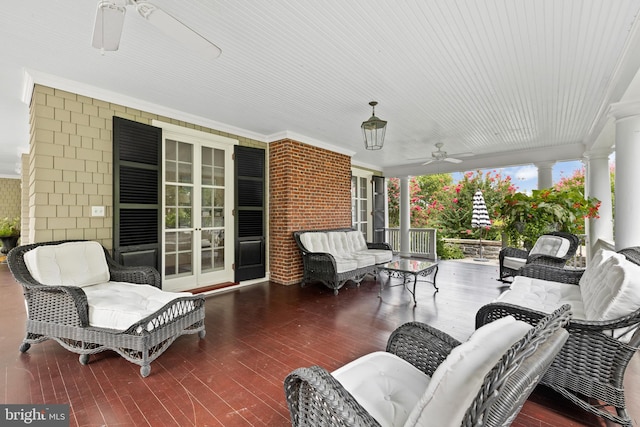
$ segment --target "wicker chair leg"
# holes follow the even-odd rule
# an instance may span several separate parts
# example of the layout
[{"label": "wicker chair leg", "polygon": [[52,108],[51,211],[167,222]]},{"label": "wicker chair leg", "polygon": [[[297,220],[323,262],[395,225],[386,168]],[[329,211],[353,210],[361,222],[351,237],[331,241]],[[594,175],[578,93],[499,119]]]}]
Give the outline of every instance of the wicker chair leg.
[{"label": "wicker chair leg", "polygon": [[[512,283],[514,277],[517,273],[517,271],[515,270],[504,267],[501,267],[499,276],[500,276],[499,282],[500,281],[504,283]],[[511,280],[509,281],[505,279],[509,278],[510,276]]]},{"label": "wicker chair leg", "polygon": [[367,273],[362,273],[364,274],[358,275],[352,279],[351,280],[356,283],[357,287],[359,287],[361,283],[364,279],[366,277]]},{"label": "wicker chair leg", "polygon": [[632,422],[625,408],[615,407],[617,415],[605,410],[599,408],[603,406],[596,406],[591,404],[562,387],[549,384],[543,383],[584,410],[620,425],[626,427],[632,427]]},{"label": "wicker chair leg", "polygon": [[88,354],[80,354],[79,357],[79,362],[83,365],[87,365],[89,361],[90,355]]},{"label": "wicker chair leg", "polygon": [[145,364],[147,365],[142,365],[140,369],[140,375],[144,378],[145,378],[150,375],[151,368],[149,364]]},{"label": "wicker chair leg", "polygon": [[19,350],[22,354],[23,353],[27,352],[30,348],[31,346],[31,344],[27,342],[24,342],[20,345]]},{"label": "wicker chair leg", "polygon": [[198,335],[200,339],[204,339],[206,335],[206,330],[203,329],[198,332]]}]

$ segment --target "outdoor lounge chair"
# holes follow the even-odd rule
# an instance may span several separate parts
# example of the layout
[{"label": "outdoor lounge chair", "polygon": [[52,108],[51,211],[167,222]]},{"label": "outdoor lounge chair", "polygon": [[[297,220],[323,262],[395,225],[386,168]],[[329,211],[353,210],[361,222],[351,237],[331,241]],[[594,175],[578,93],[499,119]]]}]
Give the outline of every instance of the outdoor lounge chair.
[{"label": "outdoor lounge chair", "polygon": [[175,293],[160,291],[160,274],[152,267],[125,267],[117,264],[99,243],[86,241],[58,241],[18,246],[8,253],[8,265],[14,277],[23,287],[27,307],[26,336],[19,350],[24,353],[29,350],[31,344],[53,339],[68,350],[80,354],[80,363],[86,365],[90,355],[107,350],[115,351],[130,362],[140,365],[140,373],[144,378],[150,374],[150,363],[163,353],[176,338],[184,334],[198,333],[201,339],[205,336],[204,317],[204,298],[186,293]]},{"label": "outdoor lounge chair", "polygon": [[519,270],[526,264],[537,264],[563,267],[570,258],[574,256],[579,245],[579,239],[576,235],[565,232],[553,232],[541,235],[530,251],[509,247],[503,248],[499,254],[499,268],[500,280],[517,275]]},{"label": "outdoor lounge chair", "polygon": [[501,426],[511,424],[529,395],[567,339],[567,332],[562,328],[571,317],[569,306],[565,305],[542,320],[533,328],[511,317],[501,319],[477,330],[465,343],[461,343],[448,335],[423,323],[413,322],[402,325],[391,334],[385,352],[379,351],[361,357],[331,373],[318,366],[296,369],[286,377],[283,384],[293,426],[403,426],[430,425],[439,427],[456,426]]},{"label": "outdoor lounge chair", "polygon": [[540,382],[548,386],[575,404],[587,411],[624,426],[632,426],[633,422],[627,412],[624,381],[625,372],[632,358],[640,349],[640,247],[631,247],[615,252],[602,249],[596,252],[584,270],[568,269],[534,264],[523,267],[508,290],[499,296],[497,300],[480,308],[476,317],[476,326],[481,327],[503,316],[512,316],[532,324],[558,305],[571,303],[573,316],[566,328],[569,333],[568,340]]}]

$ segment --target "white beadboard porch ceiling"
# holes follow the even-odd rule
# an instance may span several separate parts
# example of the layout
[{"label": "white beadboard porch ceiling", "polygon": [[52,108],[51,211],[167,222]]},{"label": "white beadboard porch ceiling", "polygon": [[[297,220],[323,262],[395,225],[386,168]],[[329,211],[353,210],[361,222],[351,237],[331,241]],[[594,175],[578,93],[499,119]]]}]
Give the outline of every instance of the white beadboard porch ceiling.
[{"label": "white beadboard porch ceiling", "polygon": [[[0,174],[12,174],[17,159],[15,146],[25,147],[28,140],[28,108],[21,100],[24,69],[37,81],[85,94],[103,93],[109,101],[132,100],[150,110],[171,111],[189,120],[269,142],[286,134],[304,142],[337,147],[353,155],[353,163],[383,169],[387,175],[418,174],[527,163],[536,160],[574,160],[595,144],[612,145],[612,138],[597,138],[605,126],[609,104],[636,96],[626,92],[640,65],[640,38],[637,29],[640,0],[302,0],[156,0],[152,2],[218,45],[223,54],[216,60],[201,59],[139,17],[133,9],[128,10],[119,51],[102,54],[89,45],[97,0],[31,0],[7,2],[0,12],[0,39],[2,43],[0,71]],[[376,115],[389,123],[384,147],[380,152],[365,151],[359,125],[372,114],[367,102],[377,100]],[[421,167],[438,141],[449,154],[472,152],[459,166],[441,162]]]}]

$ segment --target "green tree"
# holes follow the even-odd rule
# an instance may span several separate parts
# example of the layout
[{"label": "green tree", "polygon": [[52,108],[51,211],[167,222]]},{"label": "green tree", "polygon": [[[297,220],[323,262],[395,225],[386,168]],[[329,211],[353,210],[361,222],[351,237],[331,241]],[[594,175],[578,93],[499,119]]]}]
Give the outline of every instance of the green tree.
[{"label": "green tree", "polygon": [[[469,236],[477,233],[471,227],[472,205],[473,195],[478,189],[482,190],[490,216],[494,222],[501,223],[498,217],[498,208],[506,195],[516,191],[509,176],[504,177],[498,172],[494,170],[486,172],[478,171],[465,173],[461,181],[454,184],[452,174],[438,174],[411,178],[409,182],[410,198],[411,227],[424,228],[424,227],[437,228],[439,237],[460,237]],[[399,226],[399,178],[390,178],[387,183],[389,204],[389,226],[394,227]],[[489,238],[495,238],[499,233],[499,228],[488,232]]]},{"label": "green tree", "polygon": [[388,219],[388,223],[389,227],[399,227],[399,210],[400,188],[400,180],[397,178],[389,178],[387,181],[387,189],[388,209],[387,213]]},{"label": "green tree", "polygon": [[[574,171],[570,177],[565,177],[561,178],[559,182],[554,185],[554,189],[557,191],[562,191],[568,189],[576,189],[580,191],[583,191],[585,183],[585,169],[581,168]],[[612,206],[615,206],[615,165],[611,165],[609,170],[610,174],[610,183],[612,198]]]},{"label": "green tree", "polygon": [[431,175],[425,175],[416,177],[416,180],[420,188],[420,193],[427,201],[431,195],[439,191],[442,187],[447,186],[453,185],[453,178],[451,174],[435,174]]},{"label": "green tree", "polygon": [[[428,226],[427,207],[428,190],[433,187],[429,179],[426,180],[421,177],[411,177],[409,181],[410,213],[411,227],[418,228],[423,228]],[[400,187],[400,180],[396,178],[387,179],[388,209],[389,227],[399,227],[399,209]]]},{"label": "green tree", "polygon": [[484,172],[479,170],[466,172],[460,181],[451,185],[444,185],[430,195],[428,211],[429,226],[437,228],[443,237],[479,237],[480,231],[472,229],[471,224],[472,214],[473,196],[478,189],[482,191],[490,218],[493,226],[483,234],[483,238],[496,239],[500,236],[500,227],[503,222],[500,213],[500,208],[506,196],[515,192],[516,188],[511,182],[511,176],[504,176],[496,170]]}]

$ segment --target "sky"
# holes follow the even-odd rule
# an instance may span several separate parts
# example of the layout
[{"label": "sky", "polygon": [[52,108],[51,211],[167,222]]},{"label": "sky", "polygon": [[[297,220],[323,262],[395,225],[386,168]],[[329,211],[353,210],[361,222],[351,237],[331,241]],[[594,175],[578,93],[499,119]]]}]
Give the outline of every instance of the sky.
[{"label": "sky", "polygon": [[[499,171],[504,176],[508,175],[511,176],[513,184],[517,187],[517,191],[521,192],[528,193],[537,188],[537,167],[532,164],[528,165],[503,168],[493,168],[482,171],[493,170]],[[552,176],[553,184],[557,183],[564,177],[571,177],[575,171],[583,168],[583,163],[580,161],[557,162],[552,168]],[[463,173],[452,173],[453,181],[456,182],[462,178]],[[615,154],[612,154],[609,161],[612,165],[615,161]]]}]

